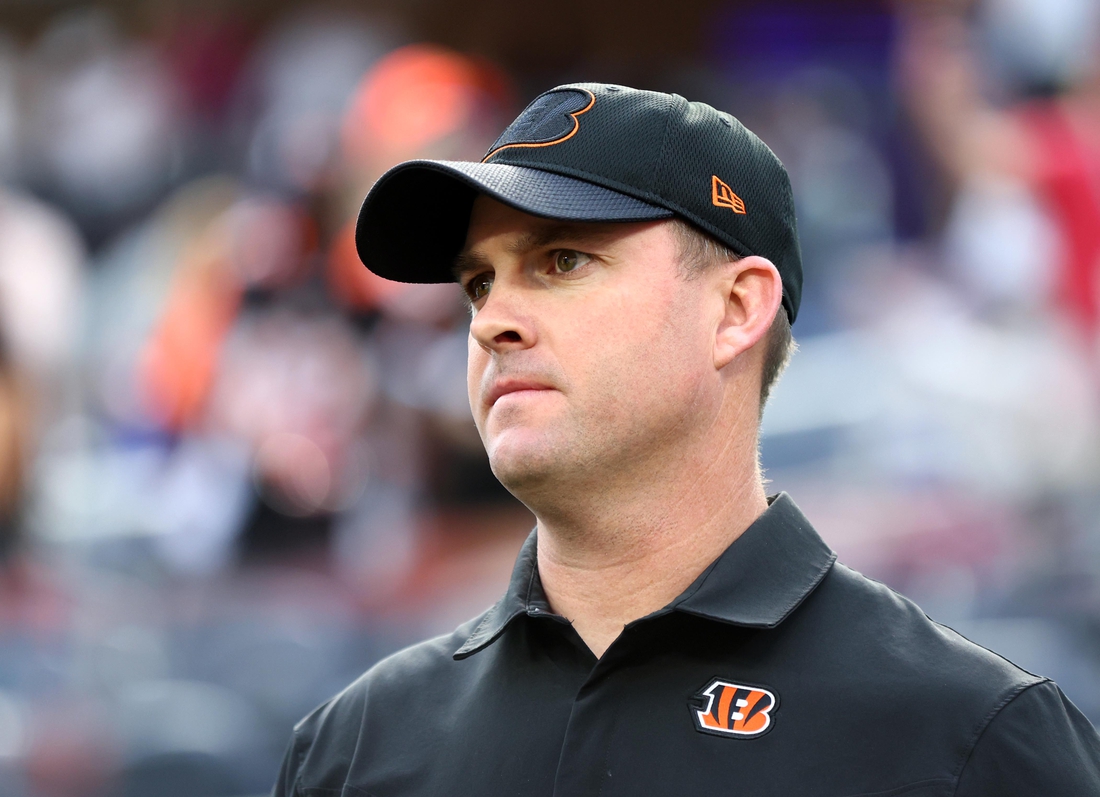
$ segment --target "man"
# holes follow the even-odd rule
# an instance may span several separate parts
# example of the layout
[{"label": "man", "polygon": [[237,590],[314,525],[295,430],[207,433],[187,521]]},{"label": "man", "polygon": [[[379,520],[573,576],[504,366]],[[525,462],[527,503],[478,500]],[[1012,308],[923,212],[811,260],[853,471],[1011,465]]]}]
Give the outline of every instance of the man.
[{"label": "man", "polygon": [[509,589],[498,604],[453,632],[385,659],[298,725],[274,794],[391,797],[398,795],[647,796],[700,794],[793,795],[1100,795],[1100,738],[1052,682],[1030,674],[929,620],[908,600],[842,566],[786,494],[766,499],[756,456],[761,404],[786,357],[799,304],[801,268],[789,182],[781,165],[764,144],[729,115],[679,97],[594,83],[556,88],[536,99],[501,136],[481,163],[410,161],[385,174],[368,195],[358,222],[357,246],[367,267],[390,279],[427,282],[457,278],[470,300],[469,391],[472,411],[497,477],[536,514],[538,524],[519,556]]}]

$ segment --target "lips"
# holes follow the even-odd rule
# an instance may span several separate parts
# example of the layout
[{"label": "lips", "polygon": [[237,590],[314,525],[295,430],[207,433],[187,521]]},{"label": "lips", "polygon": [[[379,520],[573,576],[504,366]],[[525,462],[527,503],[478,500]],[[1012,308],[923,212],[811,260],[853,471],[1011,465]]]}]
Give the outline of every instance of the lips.
[{"label": "lips", "polygon": [[547,384],[531,380],[521,379],[504,379],[494,382],[485,396],[485,404],[491,408],[502,396],[524,391],[549,391],[555,389]]}]

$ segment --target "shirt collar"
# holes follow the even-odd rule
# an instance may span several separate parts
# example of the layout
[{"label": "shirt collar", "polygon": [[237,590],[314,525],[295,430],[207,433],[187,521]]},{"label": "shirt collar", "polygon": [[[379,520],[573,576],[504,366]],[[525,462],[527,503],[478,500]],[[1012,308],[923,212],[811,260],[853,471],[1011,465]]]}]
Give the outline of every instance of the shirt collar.
[{"label": "shirt collar", "polygon": [[522,614],[551,614],[548,602],[543,591],[537,568],[537,534],[533,529],[523,545],[517,558],[508,588],[504,595],[481,619],[465,642],[454,654],[454,659],[463,659],[479,651],[497,639],[513,619]]},{"label": "shirt collar", "polygon": [[780,624],[821,582],[836,560],[836,555],[820,537],[787,493],[780,493],[771,500],[769,508],[678,598],[670,604],[670,609],[698,615],[740,626],[763,628],[772,628]]},{"label": "shirt collar", "polygon": [[[821,582],[835,561],[836,555],[820,537],[786,492],[771,498],[769,508],[703,572],[687,590],[657,614],[679,611],[745,627],[772,628],[780,624]],[[454,655],[456,659],[466,658],[492,643],[501,635],[512,620],[521,615],[551,614],[550,608],[538,577],[536,534],[533,530],[520,550],[507,593],[486,614]]]}]

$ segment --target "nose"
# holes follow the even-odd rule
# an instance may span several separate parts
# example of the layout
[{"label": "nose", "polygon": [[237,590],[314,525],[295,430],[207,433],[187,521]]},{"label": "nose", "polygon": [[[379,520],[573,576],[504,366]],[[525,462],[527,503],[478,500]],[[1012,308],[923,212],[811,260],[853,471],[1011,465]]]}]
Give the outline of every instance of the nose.
[{"label": "nose", "polygon": [[536,341],[535,328],[529,314],[525,309],[518,290],[498,279],[483,303],[471,320],[470,334],[480,347],[490,353],[532,347]]}]

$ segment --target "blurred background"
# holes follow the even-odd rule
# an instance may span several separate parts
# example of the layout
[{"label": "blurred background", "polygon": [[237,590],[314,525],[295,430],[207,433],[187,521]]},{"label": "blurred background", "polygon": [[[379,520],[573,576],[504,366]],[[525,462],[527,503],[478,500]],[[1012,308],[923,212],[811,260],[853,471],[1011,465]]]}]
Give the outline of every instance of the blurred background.
[{"label": "blurred background", "polygon": [[464,383],[467,318],[455,286],[403,286],[372,277],[355,258],[351,224],[364,193],[387,167],[414,156],[479,159],[500,130],[536,94],[565,81],[597,80],[675,92],[731,112],[763,137],[788,166],[796,193],[807,277],[795,358],[766,411],[762,451],[772,491],[788,490],[845,562],[917,599],[930,615],[1059,683],[1095,723],[1100,714],[1100,0],[865,2],[580,0],[528,5],[492,0],[321,2],[0,0],[0,793],[9,797],[242,797],[268,791],[294,722],[385,654],[474,616],[498,597],[533,518],[493,480],[470,417]]}]

